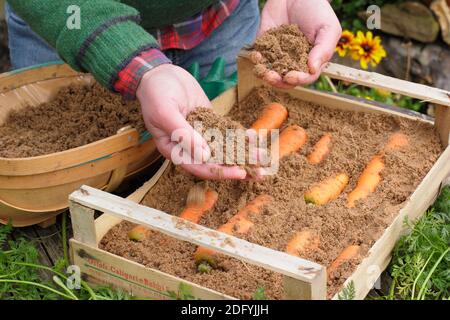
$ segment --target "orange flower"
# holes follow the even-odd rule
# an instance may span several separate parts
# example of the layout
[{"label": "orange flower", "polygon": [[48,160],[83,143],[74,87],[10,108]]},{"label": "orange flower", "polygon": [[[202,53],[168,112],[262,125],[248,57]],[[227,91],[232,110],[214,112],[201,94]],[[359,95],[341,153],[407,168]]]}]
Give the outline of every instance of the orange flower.
[{"label": "orange flower", "polygon": [[355,37],[351,46],[351,57],[356,60],[359,60],[362,68],[364,69],[368,69],[369,63],[374,67],[379,64],[381,60],[387,56],[385,50],[381,44],[381,39],[379,36],[373,37],[373,35],[370,31],[365,34],[359,30],[356,37]]},{"label": "orange flower", "polygon": [[339,41],[336,48],[336,52],[338,52],[339,56],[343,57],[346,55],[347,51],[351,46],[352,43],[354,39],[354,35],[351,31],[345,30],[343,32]]}]

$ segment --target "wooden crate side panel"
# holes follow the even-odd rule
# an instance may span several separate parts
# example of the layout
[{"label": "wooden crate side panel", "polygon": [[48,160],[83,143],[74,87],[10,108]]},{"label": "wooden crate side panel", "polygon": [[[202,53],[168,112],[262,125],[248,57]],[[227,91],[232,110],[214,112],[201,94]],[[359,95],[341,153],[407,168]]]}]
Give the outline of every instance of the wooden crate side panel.
[{"label": "wooden crate side panel", "polygon": [[436,108],[436,126],[442,143],[446,148],[449,144],[450,134],[450,108],[441,105],[437,105]]},{"label": "wooden crate side panel", "polygon": [[316,263],[258,245],[249,242],[205,227],[165,213],[155,209],[140,205],[130,201],[84,185],[77,191],[71,194],[69,198],[74,203],[119,217],[135,223],[142,224],[154,230],[180,240],[203,246],[224,254],[267,269],[305,282],[312,283],[317,279],[322,279],[322,274],[326,271],[324,267]]},{"label": "wooden crate side panel", "polygon": [[[336,109],[344,111],[352,111],[382,114],[389,114],[415,120],[427,122],[432,124],[433,122],[424,118],[420,118],[419,115],[411,115],[410,111],[388,107],[378,106],[351,99],[346,97],[316,90],[307,89],[302,87],[297,87],[292,89],[278,89],[274,88],[274,90],[282,93],[286,93],[297,99],[304,101],[318,104],[332,109]],[[238,100],[241,101],[255,88],[264,85],[264,82],[257,78],[253,73],[253,64],[247,59],[243,57],[238,57],[239,75],[239,79],[244,79],[243,81],[238,83]]]},{"label": "wooden crate side panel", "polygon": [[323,74],[335,79],[342,80],[372,88],[381,89],[407,96],[424,101],[430,102],[450,107],[450,92],[445,90],[399,79],[383,75],[378,73],[365,71],[338,64],[334,63],[328,63],[324,69]]},{"label": "wooden crate side panel", "polygon": [[[438,195],[443,182],[450,173],[450,147],[448,147],[441,156],[417,188],[410,198],[405,206],[401,209],[399,214],[385,231],[382,236],[372,247],[369,251],[369,255],[364,259],[349,279],[345,282],[344,287],[352,281],[355,286],[357,299],[362,299],[366,296],[388,264],[390,260],[392,251],[397,241],[407,230],[404,225],[404,221],[405,217],[412,221],[420,217],[436,199]],[[337,294],[334,299],[338,298]]]},{"label": "wooden crate side panel", "polygon": [[[383,75],[378,73],[361,70],[330,62],[325,67],[322,72],[322,74],[334,79],[341,80],[360,85],[372,88],[381,89],[407,96],[424,101],[450,107],[450,92],[445,90],[396,78]],[[250,51],[246,50],[242,50],[239,54],[238,59],[244,59],[248,61],[249,67],[244,71],[247,73],[253,75],[253,68],[254,64],[249,59]],[[239,77],[239,82],[243,79]]]},{"label": "wooden crate side panel", "polygon": [[363,102],[347,98],[343,96],[330,94],[329,93],[298,87],[290,90],[276,89],[277,92],[287,93],[293,97],[305,101],[321,105],[331,109],[335,109],[345,111],[349,111],[380,114],[386,114],[406,118],[417,121],[421,121],[433,124],[433,121],[429,120],[425,117],[420,117],[420,115],[411,115],[409,110],[403,110],[395,108],[387,108],[387,106],[378,106]]},{"label": "wooden crate side panel", "polygon": [[[441,142],[444,147],[449,146],[450,132],[450,92],[440,89],[419,84],[381,75],[376,73],[368,72],[336,64],[330,63],[324,70],[323,74],[335,79],[343,80],[369,87],[383,89],[432,103],[436,104],[436,118],[435,125],[440,137]],[[415,116],[409,115],[407,110],[403,111],[399,108],[397,111],[391,107],[387,108],[378,107],[365,103],[337,96],[335,100],[329,98],[333,95],[315,90],[310,90],[299,87],[293,89],[281,90],[299,98],[308,101],[320,104],[337,109],[346,110],[352,110],[353,107],[358,107],[361,111],[370,112],[383,112],[414,119],[423,120]],[[248,59],[248,51],[243,50],[238,57],[238,75],[240,80],[238,84],[238,97],[239,101],[245,98],[253,88],[260,86],[265,83],[261,80],[256,78],[253,71],[254,64]]]},{"label": "wooden crate side panel", "polygon": [[88,281],[101,284],[112,285],[117,288],[120,288],[137,297],[144,298],[170,300],[174,299],[173,294],[179,293],[181,283],[188,288],[188,292],[194,299],[209,300],[229,300],[234,298],[167,274],[144,266],[102,250],[90,247],[73,239],[70,241],[72,256],[72,263],[80,268],[82,274],[88,276]]},{"label": "wooden crate side panel", "polygon": [[231,109],[235,104],[237,101],[237,91],[236,87],[233,87],[223,93],[213,100],[211,101],[213,109],[220,115],[224,115],[228,114]]}]

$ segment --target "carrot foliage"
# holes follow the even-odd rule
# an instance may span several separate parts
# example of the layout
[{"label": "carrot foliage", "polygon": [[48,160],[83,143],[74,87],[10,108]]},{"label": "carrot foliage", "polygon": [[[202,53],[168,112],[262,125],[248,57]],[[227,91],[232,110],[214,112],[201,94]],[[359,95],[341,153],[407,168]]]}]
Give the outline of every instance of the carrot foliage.
[{"label": "carrot foliage", "polygon": [[72,289],[68,282],[69,275],[64,272],[68,264],[66,259],[60,259],[52,268],[39,263],[39,253],[36,247],[37,243],[35,239],[30,239],[20,236],[13,240],[7,240],[14,229],[10,225],[0,225],[0,300],[122,300],[131,298],[128,295],[120,291],[115,291],[108,287],[104,287],[93,289],[88,284],[81,280],[81,287]]},{"label": "carrot foliage", "polygon": [[391,273],[393,280],[391,294],[388,298],[391,299],[424,300],[435,299],[450,299],[450,186],[444,188],[441,194],[433,206],[427,211],[425,215],[414,223],[405,220],[406,225],[411,228],[411,233],[401,238],[395,247],[391,269]]}]

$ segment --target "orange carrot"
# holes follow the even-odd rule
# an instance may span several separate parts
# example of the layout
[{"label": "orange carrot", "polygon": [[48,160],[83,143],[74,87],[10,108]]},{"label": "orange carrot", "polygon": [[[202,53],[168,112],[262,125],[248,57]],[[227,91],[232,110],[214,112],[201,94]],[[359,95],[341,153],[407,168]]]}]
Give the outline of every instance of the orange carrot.
[{"label": "orange carrot", "polygon": [[180,215],[179,217],[187,220],[194,223],[198,223],[203,214],[208,211],[211,210],[217,201],[218,195],[215,191],[209,190],[204,193],[204,198],[203,202],[199,204],[194,202],[193,204],[188,201],[187,205]]},{"label": "orange carrot", "polygon": [[299,256],[303,253],[308,249],[315,250],[319,247],[320,239],[318,235],[313,233],[309,230],[305,230],[295,234],[293,238],[289,241],[286,248],[286,252],[290,254],[295,256]]},{"label": "orange carrot", "polygon": [[272,146],[272,150],[279,150],[278,159],[281,159],[290,154],[296,152],[301,149],[306,142],[307,138],[306,131],[302,128],[296,125],[291,125],[283,130],[280,134],[279,138],[274,142]]},{"label": "orange carrot", "polygon": [[331,149],[331,142],[332,138],[331,134],[324,134],[315,145],[312,152],[307,156],[307,160],[312,164],[318,164],[324,160],[325,158],[329,153]]},{"label": "orange carrot", "polygon": [[279,129],[288,116],[288,110],[282,105],[278,103],[269,103],[263,110],[261,114],[257,120],[253,124],[250,128],[257,131],[263,129],[271,130],[272,129]]},{"label": "orange carrot", "polygon": [[329,277],[341,266],[346,262],[351,260],[355,258],[359,253],[360,247],[357,245],[351,245],[347,247],[339,254],[339,255],[331,264],[327,269],[328,277]]},{"label": "orange carrot", "polygon": [[135,241],[140,242],[144,240],[144,239],[148,237],[151,231],[150,229],[142,225],[137,225],[137,226],[130,230],[127,235],[129,239]]},{"label": "orange carrot", "polygon": [[350,208],[354,208],[356,205],[356,201],[366,198],[370,193],[374,192],[381,180],[381,173],[385,166],[382,155],[375,155],[371,160],[363,171],[361,175],[358,180],[356,188],[351,192],[349,193],[347,206]]},{"label": "orange carrot", "polygon": [[350,208],[354,208],[356,205],[356,201],[364,199],[371,193],[375,191],[377,187],[381,180],[381,174],[385,166],[384,161],[384,153],[387,151],[391,151],[399,149],[406,146],[408,144],[408,140],[407,136],[401,133],[394,133],[389,139],[387,144],[379,154],[373,157],[364,170],[358,180],[356,188],[348,195],[348,201],[347,206]]},{"label": "orange carrot", "polygon": [[305,193],[304,198],[307,203],[311,203],[317,205],[323,205],[335,199],[340,195],[347,185],[349,181],[348,175],[344,173],[341,173],[334,177],[331,177],[312,187],[309,191]]},{"label": "orange carrot", "polygon": [[[198,223],[201,218],[203,214],[212,209],[217,201],[218,195],[215,191],[211,190],[206,190],[203,185],[197,184],[190,190],[187,199],[185,208],[182,212],[179,217],[189,221],[193,223]],[[144,240],[150,234],[150,229],[142,225],[138,225],[127,233],[130,240],[138,241],[139,242]]]},{"label": "orange carrot", "polygon": [[[263,206],[272,201],[273,197],[264,194],[257,197],[250,202],[235,215],[226,223],[221,226],[216,230],[230,235],[235,234],[243,234],[248,233],[251,228],[253,227],[254,223],[248,219],[250,215],[256,214],[260,214]],[[211,266],[216,267],[215,251],[204,247],[198,247],[194,255],[194,258],[197,264],[200,264],[205,262]]]},{"label": "orange carrot", "polygon": [[407,136],[403,134],[398,132],[399,133],[394,133],[390,138],[384,150],[385,151],[391,151],[399,149],[408,145],[408,138]]}]

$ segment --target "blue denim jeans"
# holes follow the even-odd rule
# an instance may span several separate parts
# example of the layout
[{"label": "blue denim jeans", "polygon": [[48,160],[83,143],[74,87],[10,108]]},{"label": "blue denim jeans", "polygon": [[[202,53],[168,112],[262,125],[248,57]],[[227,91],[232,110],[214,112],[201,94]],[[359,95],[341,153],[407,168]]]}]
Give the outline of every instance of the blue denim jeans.
[{"label": "blue denim jeans", "polygon": [[[173,62],[173,63],[185,68],[189,67],[195,62],[199,62],[201,77],[205,76],[207,72],[217,57],[223,57],[226,62],[226,67],[225,71],[228,76],[236,70],[236,57],[240,49],[247,44],[251,44],[254,40],[259,26],[259,9],[257,0],[242,0],[230,17],[226,19],[220,27],[213,31],[211,35],[203,41],[200,45],[190,50],[182,50],[172,49],[164,52]],[[55,50],[51,47],[40,37],[16,14],[15,14],[10,6],[6,3],[6,19],[8,27],[9,39],[9,45],[12,69],[17,69],[27,67],[38,64],[61,60]]]}]

